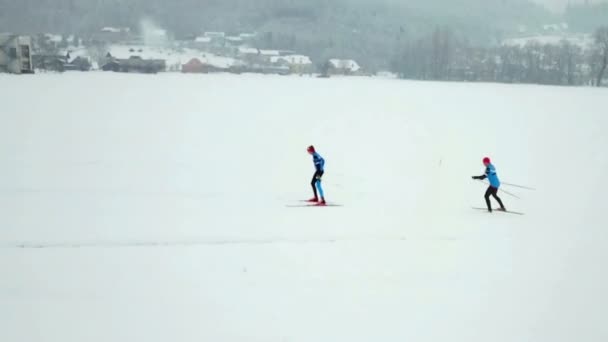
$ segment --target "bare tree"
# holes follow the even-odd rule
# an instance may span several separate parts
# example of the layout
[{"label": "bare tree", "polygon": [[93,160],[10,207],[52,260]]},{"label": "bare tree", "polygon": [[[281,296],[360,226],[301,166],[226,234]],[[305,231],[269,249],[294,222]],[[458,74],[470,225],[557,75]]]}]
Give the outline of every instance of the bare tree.
[{"label": "bare tree", "polygon": [[582,54],[582,49],[566,40],[561,40],[560,46],[558,62],[559,82],[562,84],[575,85],[580,72],[580,57]]},{"label": "bare tree", "polygon": [[596,86],[601,86],[604,74],[608,64],[608,26],[603,26],[596,30],[594,35],[596,44],[598,49],[600,53],[600,61],[601,65],[598,73],[596,82]]}]

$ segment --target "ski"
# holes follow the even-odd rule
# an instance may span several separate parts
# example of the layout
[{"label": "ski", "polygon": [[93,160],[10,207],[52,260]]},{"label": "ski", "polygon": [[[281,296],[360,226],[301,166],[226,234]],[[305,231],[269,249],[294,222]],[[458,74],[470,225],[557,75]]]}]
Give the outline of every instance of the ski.
[{"label": "ski", "polygon": [[285,206],[294,208],[299,207],[341,207],[344,205],[332,203],[321,204],[315,203],[312,203],[308,204],[289,204]]},{"label": "ski", "polygon": [[[505,213],[517,215],[525,215],[524,213],[520,212],[512,211],[508,211],[510,210],[505,211],[498,209],[493,209],[493,212]],[[476,207],[472,207],[473,209],[487,211],[487,208]]]}]

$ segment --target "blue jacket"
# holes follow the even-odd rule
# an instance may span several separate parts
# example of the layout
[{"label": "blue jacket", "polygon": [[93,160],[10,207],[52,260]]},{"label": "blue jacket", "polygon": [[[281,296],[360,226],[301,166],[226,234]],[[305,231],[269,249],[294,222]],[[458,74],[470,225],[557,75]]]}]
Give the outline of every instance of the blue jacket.
[{"label": "blue jacket", "polygon": [[313,162],[315,166],[316,171],[324,171],[324,167],[325,161],[317,152],[314,152],[313,155]]},{"label": "blue jacket", "polygon": [[492,187],[499,188],[501,184],[499,178],[498,178],[496,170],[493,164],[488,164],[485,171],[484,178],[486,178],[487,177],[489,182]]}]

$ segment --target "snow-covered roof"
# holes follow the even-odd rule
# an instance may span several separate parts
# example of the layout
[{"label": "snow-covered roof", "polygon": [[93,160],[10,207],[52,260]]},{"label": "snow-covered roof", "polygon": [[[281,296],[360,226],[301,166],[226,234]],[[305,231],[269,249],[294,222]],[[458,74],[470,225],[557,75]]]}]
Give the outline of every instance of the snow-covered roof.
[{"label": "snow-covered roof", "polygon": [[276,63],[280,61],[284,61],[292,65],[307,65],[312,64],[312,60],[308,56],[302,55],[289,55],[285,56],[273,56],[271,57],[271,61],[272,63]]},{"label": "snow-covered roof", "polygon": [[231,58],[212,55],[213,54],[205,54],[202,58],[198,58],[202,63],[213,66],[218,68],[227,69],[231,67],[231,66],[244,65],[244,62]]},{"label": "snow-covered roof", "polygon": [[239,51],[240,54],[256,54],[256,55],[260,53],[258,49],[257,48],[243,47],[239,47],[238,51]]},{"label": "snow-covered roof", "polygon": [[207,43],[211,42],[211,38],[209,37],[204,36],[200,36],[195,38],[195,42],[202,43]]},{"label": "snow-covered roof", "polygon": [[117,33],[126,32],[130,32],[130,28],[123,28],[109,27],[105,27],[101,29],[102,32]]},{"label": "snow-covered roof", "polygon": [[239,36],[244,39],[249,39],[254,38],[258,35],[255,33],[241,33]]},{"label": "snow-covered roof", "polygon": [[234,42],[239,42],[243,41],[243,38],[242,37],[232,36],[228,36],[230,37],[226,37],[226,40]]},{"label": "snow-covered roof", "polygon": [[334,59],[330,59],[329,61],[332,66],[337,69],[342,69],[349,70],[353,72],[355,72],[361,69],[361,68],[357,62],[353,60],[347,59],[348,60]]},{"label": "snow-covered roof", "polygon": [[214,32],[210,31],[212,32],[206,32],[205,31],[204,36],[209,37],[225,37],[225,32]]},{"label": "snow-covered roof", "polygon": [[260,54],[262,55],[269,56],[278,56],[280,55],[280,51],[276,50],[260,50]]},{"label": "snow-covered roof", "polygon": [[101,29],[102,32],[119,33],[121,32],[121,29],[112,27],[105,27]]},{"label": "snow-covered roof", "polygon": [[44,35],[52,42],[58,43],[62,41],[63,39],[62,35],[48,33]]},{"label": "snow-covered roof", "polygon": [[239,53],[242,54],[251,54],[267,56],[280,56],[280,51],[276,50],[263,50],[255,48],[245,47],[239,47]]},{"label": "snow-covered roof", "polygon": [[59,55],[66,56],[69,52],[70,58],[75,59],[76,57],[80,57],[84,58],[91,59],[91,58],[90,54],[86,47],[82,47],[68,46],[68,48],[59,50]]}]

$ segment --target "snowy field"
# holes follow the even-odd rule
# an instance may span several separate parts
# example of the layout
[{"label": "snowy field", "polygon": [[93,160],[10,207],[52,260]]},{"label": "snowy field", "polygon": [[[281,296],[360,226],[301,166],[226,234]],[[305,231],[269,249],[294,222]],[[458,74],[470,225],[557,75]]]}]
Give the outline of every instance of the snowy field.
[{"label": "snowy field", "polygon": [[[366,78],[325,79],[251,75],[138,75],[101,73],[21,76],[0,75],[1,99],[0,124],[0,334],[3,342],[164,341],[356,342],[361,341],[605,342],[608,338],[605,319],[608,302],[608,221],[607,210],[608,140],[608,89],[421,82]],[[500,194],[509,209],[525,212],[524,216],[471,210],[471,206],[483,206],[484,185],[469,178],[483,173],[482,156],[491,156],[503,181],[534,187],[536,191],[503,187],[522,199]],[[314,168],[305,148],[313,143],[326,160],[325,188],[328,200],[344,207],[310,208],[286,207],[311,196],[310,181]]]}]

